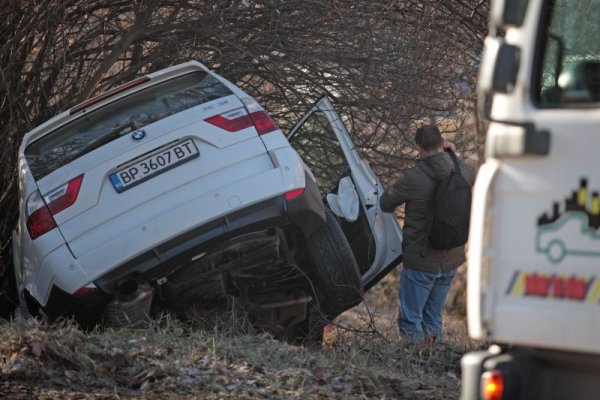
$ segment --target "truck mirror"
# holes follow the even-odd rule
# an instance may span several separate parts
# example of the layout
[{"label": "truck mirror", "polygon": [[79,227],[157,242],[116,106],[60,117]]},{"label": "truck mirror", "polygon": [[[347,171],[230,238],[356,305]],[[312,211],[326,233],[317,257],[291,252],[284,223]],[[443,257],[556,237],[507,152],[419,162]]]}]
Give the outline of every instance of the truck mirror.
[{"label": "truck mirror", "polygon": [[514,26],[518,27],[522,25],[529,1],[527,0],[493,0],[491,6],[490,15],[491,17],[490,22],[493,27],[499,27]]},{"label": "truck mirror", "polygon": [[487,37],[485,41],[483,56],[479,76],[479,87],[480,95],[490,95],[496,93],[511,93],[515,85],[519,68],[519,62],[520,50],[518,47],[504,43],[502,38]]}]

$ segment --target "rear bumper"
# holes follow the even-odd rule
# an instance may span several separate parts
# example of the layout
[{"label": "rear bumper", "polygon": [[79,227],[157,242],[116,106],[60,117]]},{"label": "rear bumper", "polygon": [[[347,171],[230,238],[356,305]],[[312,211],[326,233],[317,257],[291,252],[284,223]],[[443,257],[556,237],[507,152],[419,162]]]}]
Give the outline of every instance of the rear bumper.
[{"label": "rear bumper", "polygon": [[[112,297],[117,284],[127,279],[133,278],[141,282],[148,281],[165,276],[183,266],[188,265],[193,257],[204,252],[209,252],[212,246],[222,241],[246,233],[284,226],[293,226],[307,236],[324,223],[324,206],[317,185],[310,177],[306,176],[304,194],[286,201],[284,193],[232,212],[196,227],[166,241],[145,250],[121,264],[115,263],[112,259],[120,259],[133,251],[129,244],[135,241],[135,236],[117,237],[112,243],[97,247],[95,257],[77,259],[73,257],[67,246],[63,244],[43,259],[42,268],[36,268],[35,274],[28,274],[25,285],[33,300],[54,315],[77,315],[96,314],[96,310],[103,307]],[[95,283],[104,297],[84,299],[69,295],[92,281]],[[153,228],[160,229],[160,223]]]},{"label": "rear bumper", "polygon": [[311,178],[307,176],[305,190],[303,194],[286,202],[285,196],[281,195],[241,209],[209,222],[166,242],[152,248],[103,275],[93,282],[106,293],[112,293],[118,283],[131,277],[144,281],[148,281],[168,275],[183,266],[188,265],[195,256],[209,251],[217,243],[246,233],[258,231],[276,227],[294,225],[306,236],[310,234],[325,222],[324,206],[317,185]]},{"label": "rear bumper", "polygon": [[[111,297],[100,291],[96,290],[86,295],[79,297],[73,295],[66,292],[55,285],[53,285],[49,296],[49,300],[43,308],[44,312],[53,319],[63,316],[68,318],[74,316],[81,325],[86,328],[91,328],[98,324],[102,321],[103,311],[105,307],[110,301]],[[28,304],[31,310],[35,310],[40,305],[37,301],[27,293],[25,297]]]}]

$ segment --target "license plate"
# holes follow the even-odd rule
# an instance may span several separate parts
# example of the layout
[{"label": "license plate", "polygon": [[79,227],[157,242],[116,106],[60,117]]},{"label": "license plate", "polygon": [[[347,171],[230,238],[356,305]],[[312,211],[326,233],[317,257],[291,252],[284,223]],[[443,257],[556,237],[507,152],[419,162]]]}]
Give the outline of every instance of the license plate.
[{"label": "license plate", "polygon": [[117,192],[120,193],[132,187],[179,165],[199,156],[199,152],[193,140],[189,139],[182,142],[161,149],[139,160],[134,161],[116,172],[110,175],[110,179]]}]

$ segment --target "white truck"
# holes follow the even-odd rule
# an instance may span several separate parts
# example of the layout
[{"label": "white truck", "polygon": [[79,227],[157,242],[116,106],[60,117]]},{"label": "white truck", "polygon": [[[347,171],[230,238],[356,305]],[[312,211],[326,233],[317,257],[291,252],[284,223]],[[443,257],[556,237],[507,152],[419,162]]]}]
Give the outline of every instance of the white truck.
[{"label": "white truck", "polygon": [[469,335],[490,345],[489,350],[470,352],[462,358],[462,399],[600,399],[600,3],[596,0],[499,0],[492,3],[489,34],[486,39],[479,80],[480,98],[485,113],[490,122],[487,135],[485,163],[481,166],[474,189],[470,234],[467,290]]}]

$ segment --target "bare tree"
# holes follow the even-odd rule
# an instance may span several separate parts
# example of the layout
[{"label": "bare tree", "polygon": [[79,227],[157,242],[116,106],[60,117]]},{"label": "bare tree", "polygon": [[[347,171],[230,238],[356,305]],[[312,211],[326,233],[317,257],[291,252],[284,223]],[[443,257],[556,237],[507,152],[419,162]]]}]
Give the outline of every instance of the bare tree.
[{"label": "bare tree", "polygon": [[[330,0],[139,0],[134,2],[122,0],[5,0],[0,6],[0,35],[0,121],[2,125],[4,151],[0,152],[0,233],[0,274],[10,280],[10,233],[17,219],[16,154],[21,138],[26,131],[79,101],[143,74],[190,59],[196,59],[236,83],[260,101],[284,130],[289,128],[309,104],[325,93],[330,96],[344,117],[358,147],[385,182],[399,169],[414,162],[412,135],[415,125],[435,121],[467,154],[476,150],[473,112],[475,79],[486,23],[488,0],[374,0],[370,1]],[[6,285],[0,294],[11,296]]]}]

